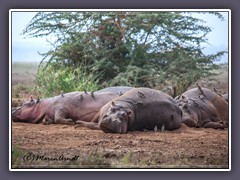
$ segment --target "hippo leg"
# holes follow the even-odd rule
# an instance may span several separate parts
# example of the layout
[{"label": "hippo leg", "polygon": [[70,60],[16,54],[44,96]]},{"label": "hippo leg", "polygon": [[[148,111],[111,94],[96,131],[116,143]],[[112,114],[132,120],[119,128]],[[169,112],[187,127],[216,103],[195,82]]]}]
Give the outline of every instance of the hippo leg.
[{"label": "hippo leg", "polygon": [[57,119],[55,119],[55,123],[57,124],[61,124],[74,125],[75,124],[73,120],[69,118],[70,119],[62,118],[63,119],[59,118]]},{"label": "hippo leg", "polygon": [[45,125],[48,125],[54,123],[54,120],[48,117],[45,117],[43,121],[44,126]]},{"label": "hippo leg", "polygon": [[190,127],[196,127],[197,125],[197,123],[192,119],[186,119],[181,123],[183,123]]},{"label": "hippo leg", "polygon": [[207,128],[221,129],[225,129],[223,128],[226,127],[226,126],[220,118],[215,114],[213,114],[213,115],[210,119],[206,119],[202,121],[203,123],[202,127]]},{"label": "hippo leg", "polygon": [[56,110],[54,119],[56,124],[63,124],[74,125],[75,124],[72,119],[68,118],[70,119],[67,119],[65,118],[66,114],[62,109],[57,109],[59,110]]},{"label": "hippo leg", "polygon": [[221,121],[221,123],[225,126],[223,127],[228,128],[228,122],[226,121]]},{"label": "hippo leg", "polygon": [[76,120],[76,125],[74,126],[75,128],[80,127],[86,127],[90,129],[96,130],[100,130],[99,124],[97,123],[91,122],[87,122],[79,120],[77,122]]},{"label": "hippo leg", "polygon": [[206,128],[222,129],[224,129],[225,126],[223,126],[225,125],[219,122],[208,122],[204,124],[203,127]]}]

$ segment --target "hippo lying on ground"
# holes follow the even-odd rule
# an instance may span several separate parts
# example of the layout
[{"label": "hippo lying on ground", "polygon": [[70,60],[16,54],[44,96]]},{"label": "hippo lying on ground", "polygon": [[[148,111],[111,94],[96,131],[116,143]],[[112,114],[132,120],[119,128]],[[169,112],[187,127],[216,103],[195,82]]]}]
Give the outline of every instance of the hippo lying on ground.
[{"label": "hippo lying on ground", "polygon": [[181,125],[182,113],[181,109],[177,106],[173,98],[163,92],[147,88],[135,88],[128,91],[121,96],[117,97],[102,107],[91,122],[77,121],[76,127],[80,126],[87,127],[91,129],[100,129],[107,133],[107,132],[116,133],[127,133],[127,131],[142,130],[147,129],[152,130],[158,128],[169,130],[179,129]]},{"label": "hippo lying on ground", "polygon": [[182,110],[183,112],[183,118],[182,122],[191,127],[196,127],[215,128],[215,129],[227,127],[228,121],[228,105],[224,99],[216,93],[206,88],[201,88],[199,85],[198,88],[194,88],[189,90],[185,92],[180,96],[176,98],[177,103]]},{"label": "hippo lying on ground", "polygon": [[114,87],[109,87],[96,91],[97,92],[111,92],[115,93],[119,95],[122,95],[126,92],[132,89],[133,89],[133,87],[125,86],[112,86]]},{"label": "hippo lying on ground", "polygon": [[31,98],[30,102],[25,103],[20,107],[12,108],[12,120],[15,122],[19,122],[38,123],[43,122],[43,124],[57,123],[60,124],[75,124],[75,120],[91,121],[100,108],[114,98],[120,96],[115,93],[107,92],[88,92],[74,92],[63,94],[50,98],[38,100],[34,100]]}]

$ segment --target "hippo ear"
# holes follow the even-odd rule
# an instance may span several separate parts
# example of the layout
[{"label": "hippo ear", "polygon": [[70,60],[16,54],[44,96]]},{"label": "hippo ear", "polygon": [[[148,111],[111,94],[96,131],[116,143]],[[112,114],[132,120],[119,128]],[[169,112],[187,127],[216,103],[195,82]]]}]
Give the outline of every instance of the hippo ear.
[{"label": "hippo ear", "polygon": [[110,109],[113,113],[115,110],[115,106],[114,108],[115,104],[112,100],[111,104]]},{"label": "hippo ear", "polygon": [[111,105],[112,108],[113,106],[114,108],[115,104],[112,100]]}]

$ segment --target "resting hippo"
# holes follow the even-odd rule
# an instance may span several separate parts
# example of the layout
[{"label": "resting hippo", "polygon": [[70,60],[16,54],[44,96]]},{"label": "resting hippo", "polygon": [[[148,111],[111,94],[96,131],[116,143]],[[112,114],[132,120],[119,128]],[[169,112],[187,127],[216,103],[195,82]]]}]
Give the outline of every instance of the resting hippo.
[{"label": "resting hippo", "polygon": [[121,95],[130,90],[134,88],[133,87],[125,86],[116,86],[112,87],[108,87],[97,91],[95,92],[111,92],[115,93],[119,95]]},{"label": "resting hippo", "polygon": [[63,94],[54,97],[40,100],[34,100],[31,98],[30,102],[25,103],[20,107],[16,108],[12,108],[12,120],[15,122],[19,122],[38,123],[43,122],[43,124],[57,123],[66,124],[74,124],[76,120],[91,121],[92,119],[101,107],[114,98],[118,96],[117,94],[109,92],[100,92],[102,93],[94,92],[72,92],[70,93]]},{"label": "resting hippo", "polygon": [[224,99],[216,93],[206,88],[202,88],[199,86],[198,88],[194,88],[189,90],[185,92],[180,96],[176,98],[177,103],[182,110],[183,112],[183,120],[182,122],[191,127],[196,127],[215,128],[215,129],[227,127],[228,121],[228,105]]},{"label": "resting hippo", "polygon": [[147,129],[151,130],[159,128],[168,130],[172,130],[180,128],[181,124],[182,112],[180,108],[176,104],[172,97],[160,91],[155,90],[147,88],[135,88],[128,91],[121,96],[117,97],[102,107],[91,122],[76,121],[77,126],[82,126],[87,127],[91,129],[100,129],[105,132],[118,133],[127,133],[127,131],[142,130]]},{"label": "resting hippo", "polygon": [[228,104],[229,101],[228,100],[228,94],[223,94],[222,96]]}]

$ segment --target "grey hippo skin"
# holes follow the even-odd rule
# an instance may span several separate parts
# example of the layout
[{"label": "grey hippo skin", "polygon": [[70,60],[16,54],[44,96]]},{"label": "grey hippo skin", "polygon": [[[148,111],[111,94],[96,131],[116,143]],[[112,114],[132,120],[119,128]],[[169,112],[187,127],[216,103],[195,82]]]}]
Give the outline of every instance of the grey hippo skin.
[{"label": "grey hippo skin", "polygon": [[172,130],[180,128],[181,125],[182,113],[181,109],[177,105],[173,98],[163,92],[147,88],[135,88],[128,91],[124,94],[114,99],[102,107],[91,122],[76,121],[76,126],[80,126],[87,127],[91,129],[100,129],[107,133],[126,133],[129,131],[133,131],[137,130],[141,131],[145,129],[151,130],[165,126],[164,130]]},{"label": "grey hippo skin", "polygon": [[177,103],[182,110],[183,112],[183,123],[191,127],[196,127],[213,128],[217,129],[220,128],[222,129],[228,126],[228,105],[226,101],[220,96],[216,93],[206,88],[202,88],[200,87],[198,88],[194,88],[189,90],[185,92],[180,96],[176,98]]},{"label": "grey hippo skin", "polygon": [[223,94],[222,96],[227,103],[229,102],[228,99],[228,94]]},{"label": "grey hippo skin", "polygon": [[97,92],[111,92],[115,93],[119,95],[122,95],[126,92],[132,89],[133,89],[133,87],[125,86],[112,86],[114,87],[109,87],[96,91]]},{"label": "grey hippo skin", "polygon": [[61,94],[61,95],[45,99],[37,100],[32,99],[28,102],[24,103],[21,107],[12,108],[12,120],[15,122],[38,123],[43,122],[43,124],[49,124],[53,123],[62,124],[75,124],[75,120],[91,121],[100,108],[111,100],[119,95],[109,92],[70,92],[72,93]]}]

